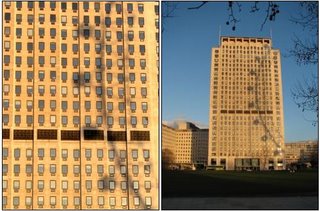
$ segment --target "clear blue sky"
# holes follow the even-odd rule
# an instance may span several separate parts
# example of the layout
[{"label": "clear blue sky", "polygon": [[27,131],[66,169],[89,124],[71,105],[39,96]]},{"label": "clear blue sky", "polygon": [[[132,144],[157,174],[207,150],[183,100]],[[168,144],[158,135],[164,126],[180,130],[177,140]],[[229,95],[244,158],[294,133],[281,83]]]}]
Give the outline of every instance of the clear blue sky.
[{"label": "clear blue sky", "polygon": [[[195,122],[199,125],[208,127],[210,70],[211,47],[218,46],[219,26],[221,26],[221,35],[240,36],[245,36],[270,37],[270,29],[272,29],[272,36],[273,48],[280,49],[281,53],[283,89],[285,134],[285,141],[290,142],[298,140],[318,139],[318,126],[312,126],[311,122],[305,119],[316,119],[315,114],[303,112],[295,104],[291,95],[291,90],[295,85],[299,81],[310,78],[312,72],[318,74],[318,66],[299,66],[292,57],[285,56],[293,45],[292,39],[295,34],[304,40],[309,34],[303,31],[301,27],[288,20],[297,12],[301,10],[298,2],[279,2],[280,10],[275,22],[267,22],[261,32],[260,27],[264,19],[265,4],[261,4],[260,13],[253,14],[248,12],[253,3],[242,2],[242,13],[235,13],[241,22],[237,23],[237,27],[236,31],[232,31],[230,26],[225,24],[228,19],[227,2],[211,2],[197,10],[187,10],[188,7],[199,5],[201,3],[189,2],[179,2],[176,9],[173,14],[174,18],[167,18],[163,20],[162,47],[162,120],[170,122],[178,119],[182,119]],[[164,6],[162,10],[167,9]]]}]

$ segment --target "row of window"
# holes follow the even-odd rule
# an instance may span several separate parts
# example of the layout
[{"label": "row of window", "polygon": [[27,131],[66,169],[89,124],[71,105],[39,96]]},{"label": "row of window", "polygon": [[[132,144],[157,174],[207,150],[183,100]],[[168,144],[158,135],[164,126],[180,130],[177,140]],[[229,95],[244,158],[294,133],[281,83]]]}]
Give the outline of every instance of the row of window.
[{"label": "row of window", "polygon": [[[108,116],[106,120],[107,126],[111,127],[115,124],[114,117]],[[85,115],[85,119],[84,124],[85,122],[86,127],[91,127],[92,122],[91,118],[93,117],[91,116]],[[54,127],[57,122],[57,116],[55,115],[50,115],[49,120],[50,118],[50,124]],[[31,115],[27,115],[26,118],[26,123],[28,126],[32,126],[33,122],[33,116]],[[78,116],[73,116],[72,119],[72,123],[77,127],[80,123],[80,117]],[[133,127],[134,127],[138,124],[138,120],[136,116],[131,116],[130,118],[130,122]],[[21,124],[21,115],[14,115],[14,121],[17,127]],[[45,122],[45,115],[38,115],[38,122],[41,127]],[[148,122],[148,117],[141,117],[141,123],[144,127],[148,127],[149,121]],[[61,116],[61,122],[62,126],[67,126],[68,122],[68,116]],[[96,119],[96,124],[100,127],[103,123],[103,117],[101,116],[97,116]],[[4,125],[8,125],[9,121],[9,115],[7,114],[3,114],[3,121]],[[125,123],[125,117],[119,117],[119,125],[124,127]]]},{"label": "row of window", "polygon": [[[48,149],[50,158],[54,160],[56,158],[57,154],[57,149],[53,148]],[[15,160],[19,160],[21,155],[21,149],[17,148],[16,148],[13,153]],[[138,149],[132,149],[131,151],[131,155],[133,160],[137,160],[139,156]],[[143,158],[147,161],[149,160],[150,156],[150,151],[146,149],[143,149],[142,152]],[[39,159],[43,159],[45,156],[45,149],[43,148],[39,148],[37,152],[39,153],[37,154]],[[92,149],[85,149],[85,156],[86,160],[91,160],[92,156]],[[96,155],[99,160],[104,158],[104,150],[102,149],[98,149],[97,148]],[[111,160],[115,159],[116,155],[116,154],[115,150],[108,150],[108,156],[109,160]],[[8,159],[9,153],[8,148],[3,148],[2,151],[2,155],[4,160]],[[68,159],[68,149],[62,149],[61,152],[61,157],[64,159]],[[80,156],[80,150],[74,148],[73,153],[73,158],[77,160]],[[120,149],[119,154],[120,159],[126,159],[126,152],[125,150],[121,150]],[[26,158],[32,158],[32,149],[26,149]]]},{"label": "row of window", "polygon": [[[50,108],[51,110],[55,110],[57,105],[55,100],[46,101],[44,100],[38,100],[38,107],[39,111],[43,111],[45,107],[45,102],[50,102]],[[14,104],[16,111],[18,111],[22,108],[22,104],[21,100],[16,100],[15,99]],[[61,101],[61,106],[62,112],[66,112],[68,108],[68,101]],[[107,102],[106,108],[109,113],[113,111],[114,107],[115,107],[113,102]],[[124,112],[125,107],[125,103],[123,102],[117,102],[118,106],[117,106],[120,113]],[[84,107],[86,111],[90,111],[92,107],[92,105],[91,107],[92,101],[85,101],[84,103],[85,107]],[[130,105],[131,112],[135,112],[137,109],[137,103],[131,100]],[[141,102],[141,110],[145,113],[147,112],[148,108],[148,103],[146,102]],[[8,99],[4,99],[3,102],[3,106],[4,110],[8,110],[10,105],[10,104]],[[72,106],[73,104],[73,110],[79,110],[80,106],[79,101],[73,101]],[[31,111],[33,108],[33,101],[28,101],[27,99],[26,104],[27,109]],[[102,109],[102,101],[96,101],[96,109],[99,111],[103,110]]]},{"label": "row of window", "polygon": [[[97,205],[102,206],[106,205],[106,204],[105,200],[109,198],[109,206],[113,207],[118,205],[119,204],[125,208],[128,206],[128,198],[126,197],[119,197],[120,202],[116,203],[117,199],[116,197],[97,196],[97,200],[96,203]],[[49,200],[48,201],[50,202],[45,202],[45,197],[43,196],[38,196],[37,199],[37,205],[41,208],[46,205],[51,205],[51,208],[54,208],[57,204],[57,197],[55,196],[50,196]],[[135,196],[131,199],[133,199],[133,203],[135,206],[139,206],[143,204],[148,208],[153,205],[152,204],[152,198],[150,197],[145,197],[143,202],[141,198],[142,197]],[[73,200],[73,205],[76,206],[80,206],[80,197],[71,197],[63,196],[65,197],[61,197],[60,202],[61,200],[61,207],[62,205],[64,209],[65,208],[70,204],[69,200]],[[19,208],[17,207],[22,205],[20,203],[20,198],[24,198],[23,197],[15,196],[12,199],[12,204],[15,208]],[[90,206],[95,205],[94,201],[92,196],[86,196],[85,201],[87,206]],[[30,196],[26,196],[25,199],[25,206],[32,206],[32,197]],[[3,196],[2,200],[4,206],[9,205],[7,204],[8,200],[7,196]]]},{"label": "row of window", "polygon": [[[91,16],[94,20],[95,25],[98,26],[102,23],[104,28],[104,26],[108,28],[111,26],[112,22],[112,18],[110,17],[105,17],[103,22],[102,20],[101,22],[101,16]],[[72,19],[72,24],[77,25],[79,20],[78,16],[71,16],[73,17],[61,15],[63,16],[60,16],[61,24],[63,25],[67,24],[68,20],[68,18]],[[55,14],[48,14],[51,24],[55,24],[57,21],[57,15]],[[23,21],[23,14],[16,14],[15,20],[17,24],[21,24]],[[27,17],[27,21],[29,25],[33,24],[35,20],[34,15],[28,14]],[[115,18],[115,23],[118,27],[122,27],[123,23],[123,18],[119,17]],[[91,23],[90,22],[90,16],[89,16],[84,15],[82,20],[85,26],[86,26]],[[45,21],[45,14],[39,14],[38,18],[38,22],[42,25]],[[127,23],[131,28],[134,24],[134,22],[135,18],[133,17],[127,17]],[[145,17],[138,17],[138,26],[143,27],[145,23],[144,18]],[[11,13],[5,13],[5,20],[8,24],[11,20]]]},{"label": "row of window", "polygon": [[[96,43],[94,47],[96,53],[100,53],[104,49],[104,45],[100,43]],[[47,43],[49,45],[49,49],[53,52],[57,50],[57,46],[56,42],[49,42],[51,43]],[[117,51],[118,55],[122,55],[123,51],[123,45],[114,45],[114,48],[116,48],[116,53]],[[63,43],[62,42],[60,51],[64,54],[68,51],[68,45],[67,43]],[[32,52],[34,48],[34,44],[30,42],[27,42],[26,44],[25,42],[26,48],[30,53]],[[15,50],[16,50],[18,54],[22,49],[22,42],[15,42]],[[45,42],[39,42],[38,44],[38,48],[40,52],[42,52],[46,49],[45,47],[46,43]],[[90,51],[90,43],[84,43],[83,45],[83,49],[85,53],[89,53]],[[129,54],[134,54],[135,50],[135,45],[133,45],[129,44],[127,47]],[[72,53],[77,54],[79,50],[79,45],[77,44],[72,44]],[[112,45],[105,45],[106,54],[110,55],[112,52]],[[9,41],[4,41],[4,49],[8,51],[11,47],[11,42]],[[144,54],[146,50],[144,45],[139,45],[139,53]],[[133,40],[134,35],[133,33],[128,35],[129,39],[129,40]],[[140,32],[142,33],[139,33],[139,38],[143,38],[144,40],[144,32]],[[38,60],[40,60],[41,56],[40,57],[39,55]]]},{"label": "row of window", "polygon": [[[50,56],[49,60],[50,65],[54,67],[57,63],[57,59],[56,56]],[[15,62],[14,60],[15,65],[19,66],[23,64],[21,59],[24,57],[19,56],[15,56]],[[90,57],[84,57],[83,60],[83,64],[86,68],[90,67]],[[45,60],[45,56],[39,56],[38,59],[38,63],[41,67],[46,64]],[[31,67],[34,63],[34,57],[30,57],[32,56],[26,58],[26,64]],[[95,65],[97,68],[101,68],[102,64],[102,58],[95,58]],[[79,58],[69,58],[69,60],[72,60],[73,67],[77,67],[79,64]],[[128,59],[128,63],[130,68],[134,68],[135,64],[135,60],[134,58],[130,58]],[[124,59],[116,59],[118,68],[122,68],[124,65]],[[4,55],[4,63],[5,65],[9,65],[11,61],[10,60],[10,55]],[[112,69],[112,59],[106,59],[106,63],[105,64],[108,69]],[[68,65],[68,58],[61,58],[61,63],[62,67],[64,67]],[[144,45],[140,45],[140,53],[143,54],[145,53],[145,47]],[[145,67],[145,60],[140,61],[140,67],[143,68]]]},{"label": "row of window", "polygon": [[[109,84],[110,83],[112,82],[115,76],[117,76],[117,82],[121,84],[125,81],[124,73],[112,74],[114,73],[107,73],[106,76],[106,80]],[[89,83],[92,75],[94,75],[89,72],[84,72],[83,77],[83,79],[85,83]],[[34,78],[34,72],[32,71],[26,71],[26,77],[29,82],[31,82]],[[20,81],[22,77],[22,71],[20,70],[16,70],[15,73],[15,77],[16,81]],[[51,81],[53,82],[56,80],[57,76],[56,71],[50,71],[49,73]],[[38,79],[42,82],[45,78],[45,71],[41,70],[38,73]],[[102,72],[96,72],[95,75],[95,79],[98,83],[102,81]],[[66,82],[68,79],[68,72],[61,72],[61,78],[62,82]],[[147,74],[145,73],[140,73],[140,80],[142,83],[146,83],[147,79]],[[9,80],[10,76],[10,70],[4,70],[3,73],[3,77],[5,80]],[[132,83],[136,81],[136,73],[129,73],[129,81]],[[74,73],[72,74],[74,82],[79,80],[79,73]]]},{"label": "row of window", "polygon": [[[43,111],[45,107],[45,102],[49,102],[50,108],[51,110],[55,110],[57,106],[56,101],[57,100],[44,101],[46,100],[38,100],[38,110]],[[22,108],[22,104],[21,100],[16,100],[15,99],[14,104],[16,111],[18,111]],[[109,113],[111,113],[115,107],[113,102],[107,102],[106,108]],[[61,101],[61,106],[62,112],[66,112],[68,108],[68,101]],[[124,112],[125,107],[125,103],[123,102],[117,102],[118,106],[117,106],[120,113]],[[131,112],[135,112],[137,109],[137,103],[131,100],[130,104],[130,108]],[[85,107],[84,107],[86,111],[90,111],[92,107],[91,105],[92,101],[85,101],[84,103]],[[148,103],[146,102],[141,102],[141,110],[145,113],[147,112],[148,108]],[[4,99],[3,102],[3,106],[4,110],[8,110],[10,105],[8,99]],[[79,110],[80,106],[79,101],[73,101],[72,106],[73,104],[73,110]],[[27,99],[26,104],[27,110],[32,110],[33,108],[33,101],[28,101]],[[102,101],[96,101],[96,109],[99,111],[103,110],[102,109]]]},{"label": "row of window", "polygon": [[[110,41],[112,37],[112,33],[114,37],[115,35],[118,41],[122,41],[123,38],[124,40],[124,35],[122,31],[112,31],[109,30],[105,31],[105,40]],[[102,36],[102,34],[101,30],[96,29],[91,31],[94,32],[94,36],[96,40],[100,40]],[[90,36],[90,29],[84,29],[80,31],[81,35],[83,35],[87,40]],[[16,28],[15,33],[16,38],[21,38],[23,32],[23,28]],[[53,40],[55,38],[57,33],[57,29],[55,28],[50,28],[50,36]],[[28,38],[31,39],[34,34],[34,29],[30,28],[26,29]],[[72,30],[72,36],[74,40],[77,40],[79,36],[79,30],[75,29],[76,30]],[[62,40],[65,40],[68,36],[68,31],[63,29],[61,31],[61,36]],[[10,27],[4,27],[4,36],[9,37],[11,33]],[[41,39],[45,36],[45,29],[40,27],[38,32]],[[133,41],[134,37],[134,31],[128,31],[128,39],[129,41]],[[145,36],[143,32],[139,31],[139,37],[140,41],[144,41]],[[155,38],[158,42],[159,36],[158,31],[155,35]],[[158,20],[156,20],[155,25],[156,23],[156,27],[158,27]]]},{"label": "row of window", "polygon": [[[57,172],[57,165],[55,164],[38,164],[37,169],[38,174],[39,176],[43,176],[45,169],[48,169],[51,175],[51,176],[55,176]],[[21,172],[21,166],[20,164],[17,164],[13,165],[13,172],[15,176],[19,176]],[[32,164],[26,164],[25,167],[25,173],[30,177],[33,172],[33,168]],[[61,172],[64,177],[68,175],[69,170],[69,165],[61,165]],[[91,176],[92,173],[96,173],[92,171],[92,164],[87,164],[89,165],[85,165],[85,172],[87,176]],[[74,176],[79,176],[80,172],[81,172],[80,167],[80,165],[73,165],[72,167]],[[116,170],[115,165],[109,165],[109,169],[108,167],[110,177],[113,177],[116,172]],[[139,172],[139,165],[132,165],[132,173],[134,176],[138,176]],[[151,172],[150,165],[144,165],[144,173],[146,177],[149,177]],[[104,166],[102,165],[97,165],[97,170],[96,172],[101,176],[105,173],[104,170]],[[126,165],[120,165],[120,172],[122,176],[126,176],[127,172],[127,168]],[[7,176],[8,172],[8,164],[3,164],[2,172],[4,176]]]},{"label": "row of window", "polygon": [[[119,15],[122,11],[122,7],[126,5],[127,11],[128,13],[132,13],[134,10],[134,5],[131,3],[107,3],[103,4],[103,2],[94,2],[94,8],[95,12],[99,12],[101,8],[99,7],[104,6],[105,11],[108,15],[111,11],[112,13],[112,7]],[[34,8],[35,6],[34,2],[30,2],[24,3],[26,2],[17,1],[16,3],[15,1],[16,9],[20,11],[22,7],[25,6],[30,10]],[[69,9],[68,8],[68,4],[70,7],[70,3],[66,2],[60,2],[60,8],[62,12],[66,12],[65,10]],[[87,12],[90,8],[90,2],[82,2],[82,4],[84,12]],[[144,11],[144,5],[143,3],[139,3],[138,5],[137,3],[137,10],[141,15]],[[51,10],[55,10],[57,6],[57,2],[53,1],[49,1],[49,6]],[[46,2],[39,1],[38,3],[38,7],[41,11],[45,8]],[[71,8],[74,12],[78,10],[78,4],[79,3],[75,2],[71,4]],[[4,4],[5,8],[10,8],[12,2],[8,1],[7,0]],[[154,8],[155,14],[158,15],[159,13],[159,6],[155,4]]]},{"label": "row of window", "polygon": [[[113,97],[113,87],[107,87],[106,90],[106,95],[109,99]],[[38,85],[38,94],[42,97],[45,93],[45,85]],[[13,88],[15,88],[15,92],[16,96],[20,96],[22,92],[22,87],[24,86],[18,85],[17,85]],[[101,86],[96,86],[95,92],[97,96],[101,97],[102,93],[103,95],[103,90]],[[8,95],[10,91],[10,85],[8,84],[4,84],[3,87],[3,91],[5,95]],[[145,87],[141,87],[140,92],[142,98],[146,98],[147,96],[147,88]],[[130,97],[134,98],[136,95],[136,87],[130,87],[129,90]],[[91,92],[91,86],[85,86],[84,89],[84,94],[88,97],[90,96]],[[29,97],[33,94],[33,86],[27,86],[26,88],[26,92]],[[56,86],[54,85],[50,85],[50,94],[53,96],[57,95],[56,94]],[[118,96],[121,98],[125,97],[124,96],[124,89],[125,88],[122,87],[118,88]],[[73,87],[73,95],[78,96],[79,94],[79,87]],[[67,95],[67,87],[62,87],[61,92],[62,96]]]},{"label": "row of window", "polygon": [[[89,193],[94,188],[94,189],[98,189],[100,192],[106,189],[113,190],[117,189],[117,182],[113,180],[106,181],[104,180],[99,180],[95,181],[89,180],[85,180],[85,188]],[[55,180],[46,181],[42,180],[38,180],[37,183],[37,187],[39,192],[43,192],[44,189],[50,188],[52,193],[53,192],[58,188]],[[67,192],[68,189],[71,189],[69,184],[67,184],[71,182],[62,179],[61,184],[61,188],[62,192]],[[12,186],[15,192],[18,192],[21,187],[20,182],[19,180],[13,180],[13,182]],[[132,181],[132,187],[134,191],[134,192],[138,192],[139,188],[139,181]],[[144,187],[147,192],[150,192],[151,188],[151,181],[144,181]],[[73,190],[77,192],[80,188],[80,186],[79,181],[73,181]],[[120,181],[120,186],[122,190],[127,190],[127,181]],[[2,187],[4,191],[4,192],[9,188],[8,185],[8,180],[3,180]],[[26,182],[26,189],[29,190],[28,184]],[[95,183],[96,181],[96,187],[93,187],[93,183]]]}]

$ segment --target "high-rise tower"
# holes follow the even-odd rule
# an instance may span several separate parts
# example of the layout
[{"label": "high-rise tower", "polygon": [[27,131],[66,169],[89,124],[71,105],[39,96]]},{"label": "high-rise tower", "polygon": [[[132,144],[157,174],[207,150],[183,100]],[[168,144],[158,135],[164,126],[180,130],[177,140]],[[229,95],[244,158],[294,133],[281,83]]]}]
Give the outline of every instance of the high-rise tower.
[{"label": "high-rise tower", "polygon": [[157,2],[49,1],[4,1],[3,6],[3,159],[3,209],[127,209],[158,209],[158,66],[159,8]]},{"label": "high-rise tower", "polygon": [[219,166],[228,170],[239,169],[284,169],[283,159],[284,139],[283,114],[282,91],[281,73],[280,51],[272,48],[271,39],[265,38],[241,37],[221,37],[220,42],[220,47],[212,49],[211,73],[210,96],[210,106],[208,164],[210,166]]}]

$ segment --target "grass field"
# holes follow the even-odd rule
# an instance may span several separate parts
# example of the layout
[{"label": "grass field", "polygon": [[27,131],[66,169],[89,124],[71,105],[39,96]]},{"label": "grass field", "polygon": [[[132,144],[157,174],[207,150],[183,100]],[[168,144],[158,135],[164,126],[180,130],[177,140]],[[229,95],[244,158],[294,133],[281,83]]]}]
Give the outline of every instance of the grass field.
[{"label": "grass field", "polygon": [[203,170],[201,171],[163,171],[162,176],[162,197],[166,198],[173,197],[259,197],[266,196],[270,197],[285,196],[318,196],[318,170],[312,170],[300,171],[293,173],[286,171],[269,171],[251,172],[229,171],[207,171]]}]

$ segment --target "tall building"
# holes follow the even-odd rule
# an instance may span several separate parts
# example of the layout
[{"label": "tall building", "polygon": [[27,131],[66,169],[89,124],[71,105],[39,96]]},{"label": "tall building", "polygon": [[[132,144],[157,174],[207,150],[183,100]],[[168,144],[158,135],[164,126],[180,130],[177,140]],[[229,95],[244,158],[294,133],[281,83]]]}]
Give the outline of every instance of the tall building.
[{"label": "tall building", "polygon": [[280,50],[272,48],[272,40],[267,38],[241,37],[228,37],[224,36],[220,38],[220,46],[212,49],[211,75],[210,94],[210,106],[208,164],[210,166],[219,166],[228,170],[239,169],[284,169],[283,161],[284,139],[282,89],[280,54]]},{"label": "tall building", "polygon": [[201,164],[206,165],[208,156],[207,154],[208,150],[208,129],[201,129],[197,127],[197,126],[190,122],[179,122],[176,128],[172,128],[166,125],[162,124],[162,151],[167,149],[173,152],[174,158],[174,164]]},{"label": "tall building", "polygon": [[306,163],[312,161],[317,161],[318,155],[318,141],[314,141],[308,140],[310,141],[301,141],[289,143],[285,143],[285,162],[286,164],[297,163]]},{"label": "tall building", "polygon": [[45,1],[38,2],[4,1],[3,6],[3,95],[3,209],[149,209],[158,209],[158,65],[159,9],[158,2],[133,2]]}]

